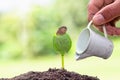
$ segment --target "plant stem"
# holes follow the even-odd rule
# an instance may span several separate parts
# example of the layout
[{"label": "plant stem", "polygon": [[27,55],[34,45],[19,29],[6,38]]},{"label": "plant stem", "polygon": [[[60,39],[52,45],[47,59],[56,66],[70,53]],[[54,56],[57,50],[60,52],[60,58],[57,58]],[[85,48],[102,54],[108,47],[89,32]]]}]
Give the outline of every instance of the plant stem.
[{"label": "plant stem", "polygon": [[61,54],[62,62],[62,69],[64,69],[64,54]]}]

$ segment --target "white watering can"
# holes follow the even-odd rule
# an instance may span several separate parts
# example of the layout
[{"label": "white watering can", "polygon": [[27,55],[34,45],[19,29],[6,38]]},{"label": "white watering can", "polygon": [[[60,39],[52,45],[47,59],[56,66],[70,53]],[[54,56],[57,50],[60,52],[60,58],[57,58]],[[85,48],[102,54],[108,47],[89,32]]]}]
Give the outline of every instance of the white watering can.
[{"label": "white watering can", "polygon": [[105,59],[109,58],[111,55],[113,51],[113,43],[107,38],[107,34],[105,26],[103,26],[104,36],[100,35],[93,31],[90,27],[92,23],[92,21],[90,21],[87,27],[88,28],[86,28],[80,33],[77,44],[76,48],[76,52],[75,57],[76,55],[76,60],[78,60],[93,56],[99,57]]}]

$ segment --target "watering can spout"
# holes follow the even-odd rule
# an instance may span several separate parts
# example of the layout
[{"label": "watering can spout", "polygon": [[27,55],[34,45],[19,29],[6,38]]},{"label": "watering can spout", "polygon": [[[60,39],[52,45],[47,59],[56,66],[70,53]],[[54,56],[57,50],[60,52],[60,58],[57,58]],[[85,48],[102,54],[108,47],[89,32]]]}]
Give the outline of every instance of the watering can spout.
[{"label": "watering can spout", "polygon": [[75,58],[77,59],[75,60],[79,60],[92,56],[90,54],[82,53],[81,54],[76,52]]}]

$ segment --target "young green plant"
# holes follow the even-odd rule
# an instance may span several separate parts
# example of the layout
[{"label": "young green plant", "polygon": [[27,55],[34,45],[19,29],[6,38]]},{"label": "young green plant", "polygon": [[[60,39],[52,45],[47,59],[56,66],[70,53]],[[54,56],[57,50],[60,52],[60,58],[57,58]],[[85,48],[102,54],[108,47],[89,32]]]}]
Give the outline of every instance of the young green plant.
[{"label": "young green plant", "polygon": [[70,36],[66,33],[67,29],[67,27],[63,26],[59,28],[56,33],[54,37],[53,38],[53,43],[54,49],[60,53],[61,55],[62,65],[62,69],[64,69],[64,54],[68,53],[69,49],[70,50],[72,43]]}]

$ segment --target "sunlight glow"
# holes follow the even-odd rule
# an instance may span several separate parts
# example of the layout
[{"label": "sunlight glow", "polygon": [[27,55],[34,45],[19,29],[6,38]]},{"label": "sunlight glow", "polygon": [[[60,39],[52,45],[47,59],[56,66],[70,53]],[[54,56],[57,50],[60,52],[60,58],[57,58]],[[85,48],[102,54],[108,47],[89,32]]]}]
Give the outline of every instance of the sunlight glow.
[{"label": "sunlight glow", "polygon": [[28,13],[31,8],[31,6],[36,5],[38,5],[42,7],[46,7],[50,8],[48,7],[52,5],[54,0],[0,0],[0,13],[3,12],[1,13],[6,12],[10,12],[16,10],[19,12],[20,12],[21,15],[23,15],[27,13],[27,11]]},{"label": "sunlight glow", "polygon": [[14,7],[11,5],[11,1],[7,0],[9,1],[4,0],[0,0],[0,12],[6,12],[12,9]]},{"label": "sunlight glow", "polygon": [[53,1],[54,0],[34,0],[33,3],[37,4],[43,7],[47,7],[51,5],[52,5]]}]

